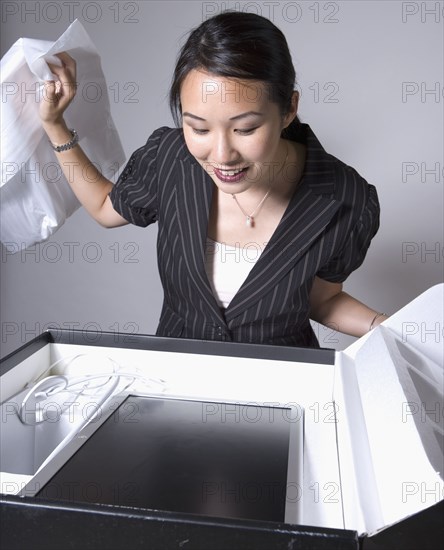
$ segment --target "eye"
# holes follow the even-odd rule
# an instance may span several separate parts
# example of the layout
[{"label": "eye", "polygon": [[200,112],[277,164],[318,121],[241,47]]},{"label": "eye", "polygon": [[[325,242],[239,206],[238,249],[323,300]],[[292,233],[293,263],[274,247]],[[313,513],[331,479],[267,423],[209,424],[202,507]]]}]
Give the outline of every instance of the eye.
[{"label": "eye", "polygon": [[254,127],[256,128],[246,129],[239,129],[235,130],[238,134],[243,135],[248,135],[253,133],[258,127]]},{"label": "eye", "polygon": [[209,130],[202,129],[192,128],[193,133],[200,135],[203,135],[207,133],[208,131]]}]

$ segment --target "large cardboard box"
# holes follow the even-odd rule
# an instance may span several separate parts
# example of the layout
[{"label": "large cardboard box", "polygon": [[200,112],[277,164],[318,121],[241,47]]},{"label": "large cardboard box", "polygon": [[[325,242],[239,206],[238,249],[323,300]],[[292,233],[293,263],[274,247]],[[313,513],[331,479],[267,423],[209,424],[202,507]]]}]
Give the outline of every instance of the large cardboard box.
[{"label": "large cardboard box", "polygon": [[[321,350],[159,338],[150,336],[51,330],[2,360],[0,381],[2,458],[1,468],[2,548],[60,548],[64,547],[81,548],[255,548],[415,549],[441,548],[443,532],[442,517],[444,492],[443,422],[443,286],[437,284],[344,351]],[[39,427],[19,421],[13,399],[33,381],[55,375],[76,375],[108,372],[111,364],[153,382],[152,390],[168,395],[221,402],[295,404],[305,410],[303,472],[300,485],[301,513],[299,524],[220,518],[119,506],[36,500],[25,492],[41,464],[70,434],[85,423],[83,417],[56,416],[53,438],[39,439]],[[134,391],[145,390],[135,380]]]}]

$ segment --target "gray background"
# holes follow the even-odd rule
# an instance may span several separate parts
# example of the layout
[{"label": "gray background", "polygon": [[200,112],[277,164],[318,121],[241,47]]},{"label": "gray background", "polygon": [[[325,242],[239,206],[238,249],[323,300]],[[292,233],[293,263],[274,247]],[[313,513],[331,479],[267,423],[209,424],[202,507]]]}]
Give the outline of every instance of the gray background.
[{"label": "gray background", "polygon": [[[431,286],[443,280],[443,40],[444,2],[361,1],[237,2],[153,1],[129,2],[91,2],[2,1],[1,55],[20,37],[55,40],[76,17],[82,22],[101,54],[104,72],[108,82],[113,116],[127,156],[144,142],[154,129],[163,125],[173,126],[166,99],[177,52],[188,31],[209,16],[227,8],[261,13],[280,27],[288,39],[302,95],[300,113],[302,120],[309,123],[327,150],[355,168],[378,189],[382,209],[381,228],[373,242],[364,265],[347,280],[344,289],[378,310],[393,313]],[[143,229],[130,226],[109,230],[99,227],[81,208],[48,241],[13,255],[1,248],[1,347],[3,356],[45,330],[48,326],[152,334],[156,330],[162,299],[155,254],[156,226]],[[315,326],[321,346],[342,349],[355,340],[329,328]],[[419,318],[408,320],[424,332],[424,338],[442,338],[443,327],[424,326]]]}]

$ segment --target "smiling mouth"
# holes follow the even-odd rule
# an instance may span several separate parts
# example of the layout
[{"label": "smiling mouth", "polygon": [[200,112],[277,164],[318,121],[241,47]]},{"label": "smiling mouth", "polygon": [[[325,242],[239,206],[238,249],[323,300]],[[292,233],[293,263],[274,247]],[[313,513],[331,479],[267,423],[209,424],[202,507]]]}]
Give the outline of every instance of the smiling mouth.
[{"label": "smiling mouth", "polygon": [[226,170],[214,168],[214,173],[220,181],[227,183],[235,183],[243,179],[249,167],[246,167],[242,169],[232,169]]}]

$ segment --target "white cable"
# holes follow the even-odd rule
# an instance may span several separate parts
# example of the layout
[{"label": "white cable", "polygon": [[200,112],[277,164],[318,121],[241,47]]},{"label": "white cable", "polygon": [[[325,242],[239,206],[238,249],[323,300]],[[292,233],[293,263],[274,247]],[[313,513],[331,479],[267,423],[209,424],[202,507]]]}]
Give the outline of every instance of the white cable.
[{"label": "white cable", "polygon": [[[17,413],[22,423],[26,425],[33,425],[43,422],[46,418],[40,404],[48,398],[57,394],[65,392],[70,395],[75,394],[75,399],[69,402],[64,402],[64,408],[61,413],[65,412],[70,406],[74,404],[76,399],[82,395],[97,395],[97,390],[113,381],[112,388],[107,390],[105,396],[101,398],[99,408],[110,397],[114,394],[122,378],[129,378],[130,380],[120,392],[127,390],[136,380],[140,380],[152,391],[153,383],[161,386],[161,392],[165,391],[165,380],[149,378],[136,372],[127,372],[112,358],[106,357],[113,365],[113,372],[79,376],[70,378],[63,374],[44,377],[53,368],[62,361],[68,360],[67,367],[78,358],[89,354],[82,353],[67,359],[63,358],[56,361],[35,380],[27,384],[27,388],[31,383],[36,382],[25,396]],[[104,382],[91,385],[92,381],[107,378]],[[75,386],[83,385],[79,390],[75,390]],[[89,416],[86,420],[90,420]]]}]

